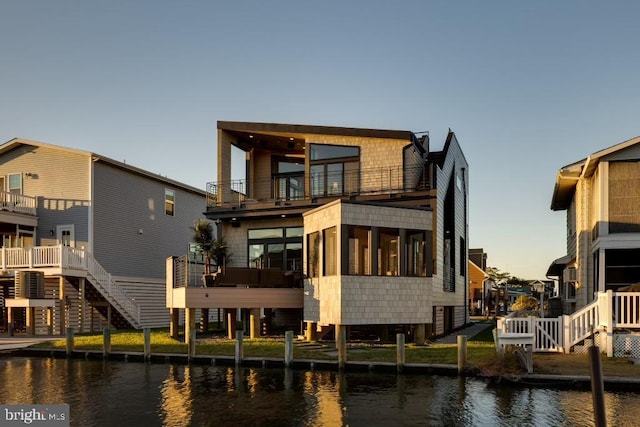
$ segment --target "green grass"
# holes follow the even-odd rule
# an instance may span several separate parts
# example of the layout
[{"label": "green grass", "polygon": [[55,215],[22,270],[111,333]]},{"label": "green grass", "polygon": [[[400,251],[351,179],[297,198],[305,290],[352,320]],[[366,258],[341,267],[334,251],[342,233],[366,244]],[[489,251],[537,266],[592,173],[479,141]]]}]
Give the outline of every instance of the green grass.
[{"label": "green grass", "polygon": [[[467,342],[467,366],[483,374],[490,375],[518,374],[523,372],[513,354],[508,352],[502,360],[497,357],[492,332],[493,327],[489,327],[479,334],[470,338]],[[589,361],[585,355],[550,353],[535,353],[534,358],[534,372],[539,373],[573,375],[589,375]],[[458,350],[455,344],[434,344],[421,346],[408,343],[405,348],[405,363],[446,364],[456,365]],[[349,342],[347,360],[351,361],[396,363],[396,344],[384,344],[376,342]],[[244,338],[244,356],[284,359],[285,346],[283,337],[250,339]],[[320,342],[314,343],[296,342],[293,359],[338,360],[334,342]],[[197,336],[196,355],[233,356],[235,352],[235,340],[209,336]],[[151,351],[155,354],[187,354],[187,345],[170,337],[168,328],[151,330]],[[142,331],[113,331],[111,335],[111,348],[113,352],[143,352],[144,338]],[[604,376],[640,378],[640,365],[631,364],[628,359],[602,357],[602,365]],[[103,334],[79,334],[75,336],[74,344],[76,349],[102,351],[103,345]],[[65,339],[40,343],[33,347],[66,349]]]},{"label": "green grass", "polygon": [[[405,363],[457,364],[457,345],[434,345],[420,346],[408,343],[405,350]],[[397,352],[395,344],[367,343],[349,343],[347,357],[351,361],[382,362],[396,363]],[[283,338],[263,338],[251,339],[245,338],[243,343],[244,357],[284,358],[285,345]],[[235,340],[199,335],[196,346],[196,355],[233,356],[235,352]],[[334,342],[318,342],[311,345],[298,341],[294,351],[294,359],[337,360]],[[151,352],[158,354],[187,354],[187,345],[170,337],[168,328],[151,330]],[[489,343],[485,335],[472,338],[467,345],[468,362],[472,366],[486,364],[488,360],[495,359],[495,349],[492,336]],[[142,331],[113,331],[111,335],[111,352],[143,352],[144,338]],[[103,334],[79,334],[74,337],[74,349],[99,351],[103,350]],[[66,339],[39,343],[34,348],[53,348],[62,349],[66,348]]]}]

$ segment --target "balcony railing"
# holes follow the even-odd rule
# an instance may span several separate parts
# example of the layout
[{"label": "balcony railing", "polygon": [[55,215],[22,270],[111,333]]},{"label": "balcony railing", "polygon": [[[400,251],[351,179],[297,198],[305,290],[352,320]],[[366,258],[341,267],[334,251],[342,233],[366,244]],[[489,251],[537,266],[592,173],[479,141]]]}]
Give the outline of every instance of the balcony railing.
[{"label": "balcony railing", "polygon": [[259,288],[301,288],[303,285],[301,272],[287,271],[279,269],[260,269],[244,267],[226,267],[223,272],[219,272],[209,275],[204,275],[204,268],[203,264],[191,261],[187,256],[174,257],[173,282],[173,287],[236,287]]},{"label": "balcony railing", "polygon": [[238,206],[248,200],[248,191],[251,190],[253,200],[260,201],[302,200],[318,197],[336,197],[356,195],[368,195],[402,193],[429,190],[431,181],[429,171],[426,166],[411,167],[395,166],[313,174],[308,176],[300,175],[279,175],[268,179],[248,181],[244,180],[236,180],[224,182],[213,182],[207,183],[207,207],[232,206]]},{"label": "balcony railing", "polygon": [[0,194],[0,210],[4,211],[13,212],[35,216],[37,207],[37,198],[35,197],[1,191]]}]

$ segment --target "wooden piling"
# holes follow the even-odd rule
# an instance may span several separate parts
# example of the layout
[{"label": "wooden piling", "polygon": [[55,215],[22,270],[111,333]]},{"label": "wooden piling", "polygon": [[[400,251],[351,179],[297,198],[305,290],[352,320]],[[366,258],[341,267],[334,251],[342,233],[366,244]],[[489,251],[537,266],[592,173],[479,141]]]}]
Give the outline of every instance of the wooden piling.
[{"label": "wooden piling", "polygon": [[589,354],[591,377],[591,385],[593,402],[594,418],[596,427],[606,427],[606,412],[604,394],[604,390],[603,377],[600,356],[600,350],[598,346],[591,346],[589,349]]},{"label": "wooden piling", "polygon": [[244,333],[242,330],[239,330],[235,331],[236,338],[235,347],[235,362],[236,366],[240,365],[242,364],[243,356],[243,337]]},{"label": "wooden piling", "polygon": [[405,365],[405,337],[404,333],[396,333],[397,355],[397,372],[403,372]]},{"label": "wooden piling", "polygon": [[290,367],[292,363],[293,357],[293,331],[290,331],[290,330],[285,332],[285,365],[286,367]]},{"label": "wooden piling", "polygon": [[189,334],[188,347],[188,356],[189,362],[196,354],[196,332],[195,328],[190,330]]},{"label": "wooden piling", "polygon": [[67,357],[70,357],[74,350],[74,329],[70,327],[66,328],[66,353]]},{"label": "wooden piling", "polygon": [[104,358],[108,358],[108,357],[111,352],[111,338],[110,329],[108,326],[103,329],[103,356]]},{"label": "wooden piling", "polygon": [[466,366],[467,356],[467,335],[457,335],[457,344],[458,356],[457,360],[458,364],[458,374],[461,375],[463,374]]},{"label": "wooden piling", "polygon": [[144,338],[144,359],[145,361],[149,361],[151,357],[151,343],[150,328],[144,328],[143,332]]},{"label": "wooden piling", "polygon": [[338,353],[338,368],[341,370],[345,368],[347,359],[346,334],[346,326],[342,325],[336,325],[336,345]]}]

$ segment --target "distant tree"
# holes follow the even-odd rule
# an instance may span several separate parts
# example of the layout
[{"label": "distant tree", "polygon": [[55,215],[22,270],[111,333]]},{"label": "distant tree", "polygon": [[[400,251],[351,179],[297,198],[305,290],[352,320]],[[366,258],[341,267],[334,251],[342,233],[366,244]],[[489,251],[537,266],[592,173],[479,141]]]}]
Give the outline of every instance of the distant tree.
[{"label": "distant tree", "polygon": [[526,310],[537,310],[539,307],[539,300],[534,297],[527,295],[522,295],[517,298],[512,307],[513,311]]},{"label": "distant tree", "polygon": [[530,282],[529,280],[523,279],[515,276],[511,276],[507,281],[508,284],[512,287],[523,287],[529,284]]},{"label": "distant tree", "polygon": [[496,286],[504,286],[507,282],[510,277],[511,277],[510,273],[501,271],[495,267],[487,267],[485,271],[486,273]]}]

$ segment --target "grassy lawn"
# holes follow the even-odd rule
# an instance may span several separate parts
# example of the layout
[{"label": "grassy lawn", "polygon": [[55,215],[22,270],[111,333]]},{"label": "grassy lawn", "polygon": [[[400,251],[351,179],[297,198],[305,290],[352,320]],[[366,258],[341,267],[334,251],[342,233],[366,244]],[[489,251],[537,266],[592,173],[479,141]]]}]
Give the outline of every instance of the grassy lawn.
[{"label": "grassy lawn", "polygon": [[[507,353],[503,361],[499,360],[496,354],[491,327],[487,329],[467,341],[467,359],[469,367],[487,375],[506,374],[514,374],[522,372],[513,354]],[[583,354],[535,353],[534,358],[534,372],[540,374],[579,375],[590,375],[589,355]],[[407,343],[405,350],[406,363],[447,364],[457,365],[457,346],[453,344],[433,344],[421,346]],[[374,342],[349,342],[347,359],[351,361],[396,363],[396,344],[385,344]],[[284,358],[284,337],[244,339],[244,357]],[[294,349],[294,359],[337,360],[337,353],[333,342],[306,343],[301,341],[296,341]],[[208,335],[198,337],[195,351],[197,355],[230,356],[235,355],[235,340]],[[170,337],[168,329],[151,330],[151,352],[158,354],[187,354],[187,345]],[[114,331],[111,335],[111,348],[113,352],[143,352],[144,343],[143,331]],[[627,359],[602,356],[603,375],[607,376],[640,378],[640,365],[635,365]],[[75,336],[75,348],[79,350],[90,350],[101,351],[104,337],[100,334],[79,334]],[[36,344],[35,348],[66,348],[66,341],[63,339]]]},{"label": "grassy lawn", "polygon": [[[451,364],[457,364],[457,345],[435,345],[419,346],[412,344],[407,344],[405,349],[406,363]],[[353,361],[382,362],[396,363],[396,345],[367,342],[353,342],[348,344],[348,360]],[[467,347],[469,365],[475,367],[486,365],[495,359],[495,349],[490,329],[469,340]],[[285,345],[282,337],[268,338],[244,339],[244,357],[283,358]],[[319,342],[311,344],[297,341],[294,350],[294,359],[337,360],[337,355],[334,342]],[[235,341],[224,338],[199,335],[196,346],[196,355],[233,356],[235,352]],[[142,352],[144,345],[143,331],[113,331],[111,335],[111,351]],[[187,345],[170,337],[168,329],[151,330],[151,353],[168,353],[187,354]],[[102,351],[103,335],[99,334],[77,334],[74,339],[74,345],[77,350],[87,350]],[[66,349],[66,340],[43,342],[33,347]]]}]

